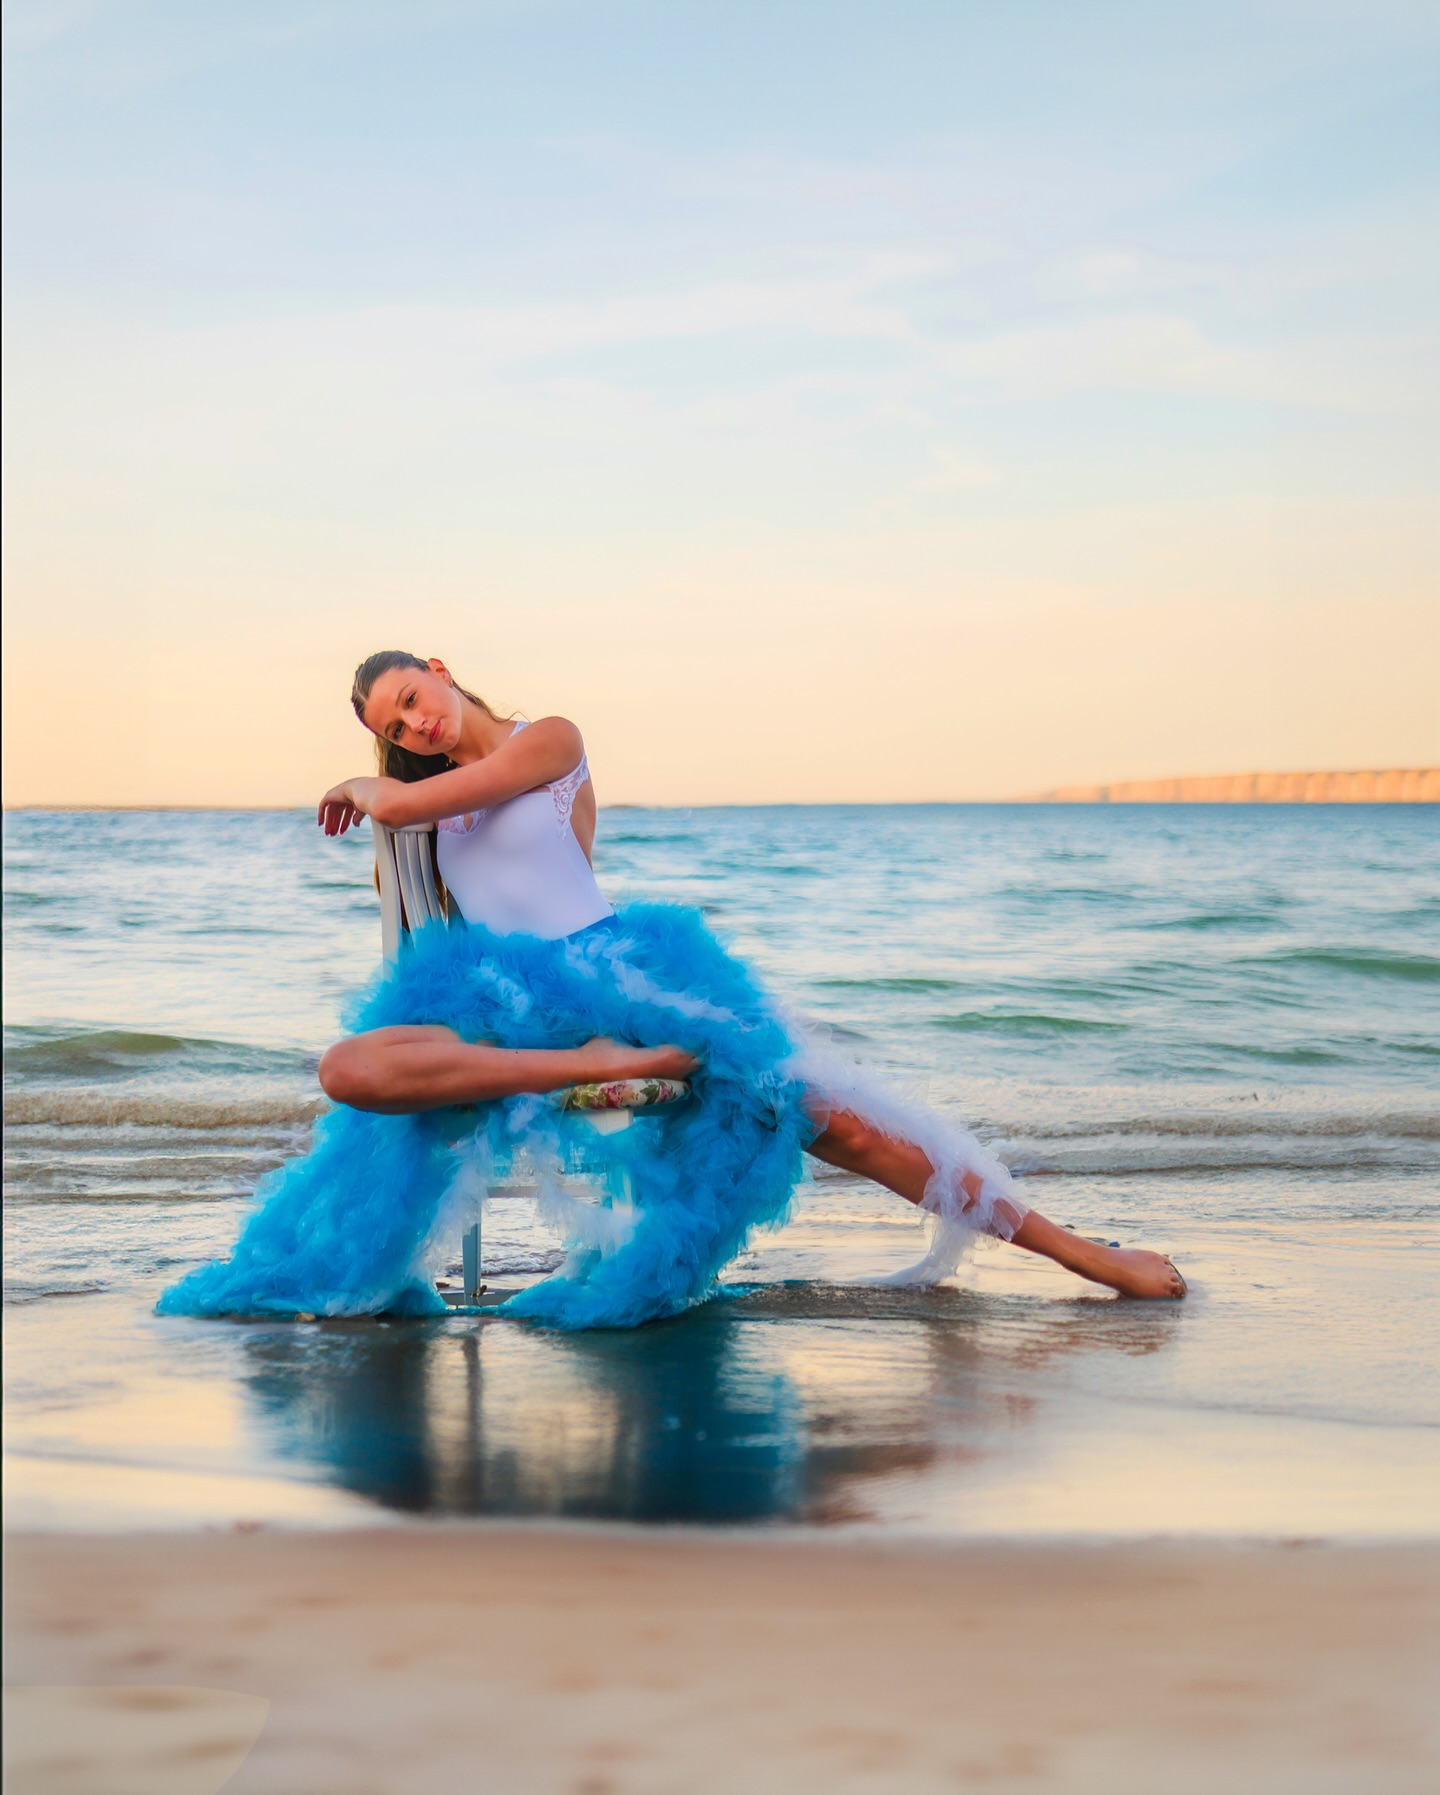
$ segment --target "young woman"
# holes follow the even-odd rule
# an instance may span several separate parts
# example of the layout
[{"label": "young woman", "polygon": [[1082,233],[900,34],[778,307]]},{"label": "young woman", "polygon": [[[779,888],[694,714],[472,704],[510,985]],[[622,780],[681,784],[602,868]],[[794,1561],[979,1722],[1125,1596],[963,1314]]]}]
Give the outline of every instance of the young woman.
[{"label": "young woman", "polygon": [[[1170,1260],[1155,1252],[1102,1247],[1050,1222],[1019,1199],[1007,1170],[971,1136],[934,1114],[899,1102],[853,1068],[806,1048],[746,970],[724,954],[691,913],[646,906],[616,915],[599,890],[590,864],[597,806],[580,732],[565,718],[507,721],[455,681],[443,662],[389,650],[369,657],[356,672],[351,702],[360,721],[377,738],[381,775],[346,780],[321,799],[317,820],[328,836],[343,834],[364,815],[391,827],[435,822],[438,869],[477,946],[426,943],[423,970],[392,974],[391,999],[414,1018],[362,1030],[331,1046],[320,1063],[321,1086],[337,1104],[378,1115],[412,1115],[456,1105],[493,1104],[604,1078],[695,1076],[699,1101],[757,1127],[760,1152],[767,1124],[818,1158],[874,1180],[939,1216],[936,1242],[916,1279],[945,1274],[972,1233],[988,1231],[1130,1297],[1180,1298],[1187,1287]],[[776,1214],[775,1166],[763,1190],[696,1240],[670,1236],[661,1250],[680,1255],[738,1249],[747,1227]],[[443,1022],[451,990],[503,976],[519,992],[497,1011],[493,1000]],[[614,1014],[626,1030],[665,1031],[653,1045],[604,1038],[572,1040],[584,1017]],[[692,1300],[719,1264],[693,1268],[685,1300]],[[693,1201],[723,1206],[724,1193],[707,1186]],[[687,930],[682,952],[671,936]],[[757,1062],[755,1035],[767,1042]]]}]

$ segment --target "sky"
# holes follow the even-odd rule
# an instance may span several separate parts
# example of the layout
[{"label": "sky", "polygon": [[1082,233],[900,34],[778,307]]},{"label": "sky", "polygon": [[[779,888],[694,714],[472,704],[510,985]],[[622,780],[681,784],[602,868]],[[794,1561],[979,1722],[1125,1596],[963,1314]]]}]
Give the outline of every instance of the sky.
[{"label": "sky", "polygon": [[120,0],[12,0],[5,21],[5,795],[7,803],[303,803],[372,760],[346,700],[354,664],[381,646],[437,655],[499,709],[571,715],[586,735],[602,804],[1006,799],[1063,784],[1233,771],[1426,765],[1440,758],[1440,8],[1391,0],[798,2],[794,0],[247,0],[243,7]]}]

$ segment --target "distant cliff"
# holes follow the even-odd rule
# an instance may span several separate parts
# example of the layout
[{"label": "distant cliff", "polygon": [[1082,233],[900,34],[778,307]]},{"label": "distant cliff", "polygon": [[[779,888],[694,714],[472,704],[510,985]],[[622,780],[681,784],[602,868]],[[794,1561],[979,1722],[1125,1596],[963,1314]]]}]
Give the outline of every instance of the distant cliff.
[{"label": "distant cliff", "polygon": [[1038,802],[1440,802],[1440,767],[1338,772],[1255,773],[1121,782],[1105,785],[1063,787],[1039,795]]}]

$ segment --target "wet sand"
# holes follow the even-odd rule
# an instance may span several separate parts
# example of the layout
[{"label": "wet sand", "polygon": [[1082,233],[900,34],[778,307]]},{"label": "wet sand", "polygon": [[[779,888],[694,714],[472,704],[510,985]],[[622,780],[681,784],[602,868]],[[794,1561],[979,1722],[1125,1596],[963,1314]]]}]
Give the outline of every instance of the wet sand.
[{"label": "wet sand", "polygon": [[[24,1698],[8,1749],[53,1759],[49,1773],[13,1771],[7,1787],[52,1795],[168,1794],[217,1787],[238,1756],[232,1795],[431,1795],[442,1789],[566,1795],[989,1789],[1182,1795],[1350,1795],[1433,1790],[1440,1776],[1433,1692],[1440,1678],[1440,1547],[1146,1543],[1070,1546],[608,1529],[439,1524],[372,1531],[12,1536],[8,1543],[9,1677],[14,1685],[109,1685],[94,1695]],[[262,1709],[232,1700],[236,1691],[269,1699],[268,1720],[246,1756]]]}]

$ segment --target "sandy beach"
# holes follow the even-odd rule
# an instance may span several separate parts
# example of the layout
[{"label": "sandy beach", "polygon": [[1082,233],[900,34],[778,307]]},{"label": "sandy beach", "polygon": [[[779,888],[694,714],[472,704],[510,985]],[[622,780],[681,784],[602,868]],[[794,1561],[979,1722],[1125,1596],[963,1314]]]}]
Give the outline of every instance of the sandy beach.
[{"label": "sandy beach", "polygon": [[594,1795],[682,1791],[1066,1791],[1373,1795],[1434,1789],[1440,1769],[1432,1696],[1440,1666],[1440,1550],[1432,1546],[945,1544],[798,1536],[460,1525],[327,1534],[275,1531],[133,1536],[14,1536],[8,1544],[12,1683],[107,1687],[68,1692],[65,1728],[11,1727],[12,1792],[167,1795],[213,1787],[246,1747],[244,1707],[205,1690],[263,1697],[271,1704],[258,1740],[225,1787],[237,1795],[403,1795],[440,1789]]}]

